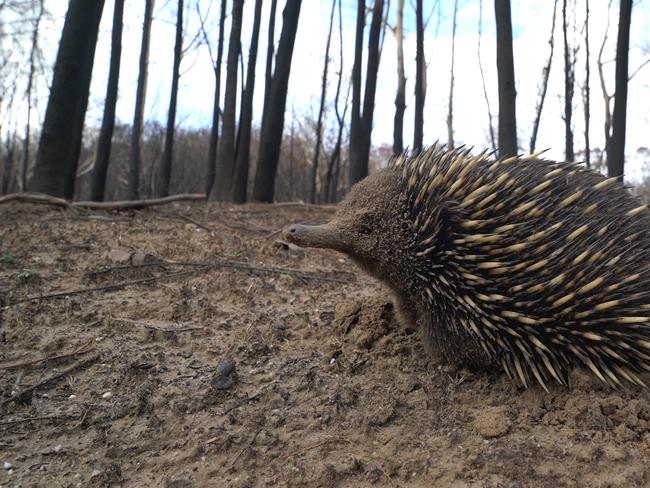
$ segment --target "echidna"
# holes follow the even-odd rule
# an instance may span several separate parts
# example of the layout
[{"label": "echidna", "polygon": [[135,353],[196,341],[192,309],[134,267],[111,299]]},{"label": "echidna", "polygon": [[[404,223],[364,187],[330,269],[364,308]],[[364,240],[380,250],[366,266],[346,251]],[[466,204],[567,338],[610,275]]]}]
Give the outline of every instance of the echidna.
[{"label": "echidna", "polygon": [[535,155],[495,159],[484,152],[474,158],[467,149],[448,150],[435,145],[416,156],[403,155],[353,187],[329,224],[316,226],[292,225],[285,230],[286,240],[299,246],[329,248],[345,253],[365,270],[392,288],[401,315],[424,330],[433,347],[449,361],[475,367],[499,364],[511,378],[526,388],[534,379],[544,387],[552,380],[566,385],[570,368],[582,364],[604,382],[617,387],[623,380],[643,385],[640,373],[650,370],[650,212],[615,178],[607,179],[574,163],[547,161]]}]

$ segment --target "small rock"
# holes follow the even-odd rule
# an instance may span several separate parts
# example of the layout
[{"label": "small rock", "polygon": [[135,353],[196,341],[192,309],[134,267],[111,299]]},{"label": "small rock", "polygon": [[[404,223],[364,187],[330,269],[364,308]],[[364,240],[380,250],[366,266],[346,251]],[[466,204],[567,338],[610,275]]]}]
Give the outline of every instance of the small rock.
[{"label": "small rock", "polygon": [[488,407],[478,413],[474,421],[474,427],[478,434],[487,439],[499,437],[505,434],[510,430],[511,422],[507,415],[504,407]]},{"label": "small rock", "polygon": [[61,452],[63,450],[63,446],[60,444],[59,444],[54,447],[54,452],[57,453]]},{"label": "small rock", "polygon": [[77,398],[76,395],[72,394],[68,397],[69,400],[73,400]]},{"label": "small rock", "polygon": [[220,390],[224,390],[230,388],[233,383],[232,373],[234,373],[236,364],[234,359],[228,359],[220,363],[217,368],[217,372],[215,376],[211,381],[211,385],[216,389]]},{"label": "small rock", "polygon": [[6,470],[11,470],[13,468],[13,464],[7,461],[5,461],[3,465],[3,468]]},{"label": "small rock", "polygon": [[101,471],[97,469],[96,469],[92,471],[90,477],[93,478],[97,477],[97,476],[101,475]]},{"label": "small rock", "polygon": [[111,391],[106,391],[102,396],[102,398],[107,400],[112,398],[113,395]]}]

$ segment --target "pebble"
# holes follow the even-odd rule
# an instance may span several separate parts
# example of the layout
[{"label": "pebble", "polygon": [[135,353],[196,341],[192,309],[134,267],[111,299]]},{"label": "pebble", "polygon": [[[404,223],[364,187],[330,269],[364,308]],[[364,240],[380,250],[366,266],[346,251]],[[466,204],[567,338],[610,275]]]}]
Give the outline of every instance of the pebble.
[{"label": "pebble", "polygon": [[54,446],[54,452],[57,453],[61,452],[63,450],[63,446],[61,444]]},{"label": "pebble", "polygon": [[102,396],[103,399],[108,399],[112,398],[113,395],[111,391],[106,391]]},{"label": "pebble", "polygon": [[234,373],[236,367],[236,363],[234,359],[228,359],[224,361],[217,366],[217,372],[215,376],[211,381],[211,385],[216,389],[220,390],[224,390],[230,388],[233,383],[232,373]]},{"label": "pebble", "polygon": [[13,464],[7,461],[5,461],[3,465],[3,468],[6,470],[11,470],[13,468]]},{"label": "pebble", "polygon": [[76,395],[72,394],[68,397],[70,399],[68,400],[73,400],[77,398]]}]

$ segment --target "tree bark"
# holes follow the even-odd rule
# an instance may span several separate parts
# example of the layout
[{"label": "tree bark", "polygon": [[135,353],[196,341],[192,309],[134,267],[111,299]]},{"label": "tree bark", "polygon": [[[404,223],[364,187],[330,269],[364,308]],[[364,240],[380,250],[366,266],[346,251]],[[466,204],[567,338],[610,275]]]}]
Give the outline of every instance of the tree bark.
[{"label": "tree bark", "polygon": [[142,156],[141,151],[141,142],[142,134],[148,72],[148,66],[152,20],[153,16],[154,0],[145,0],[145,8],[139,62],[139,71],[136,92],[136,96],[133,122],[132,127],[129,157],[129,167],[127,189],[127,197],[132,200],[137,200],[139,197],[139,176]]},{"label": "tree bark", "polygon": [[574,56],[570,48],[568,38],[567,11],[567,0],[563,0],[563,6],[562,10],[563,24],[564,58],[564,84],[565,92],[564,103],[565,141],[565,161],[574,161],[574,141],[572,123],[572,116],[575,73],[575,65]]},{"label": "tree bark", "polygon": [[512,41],[512,34],[510,0],[495,0],[495,14],[497,38],[497,65],[499,96],[499,126],[498,131],[499,151],[499,157],[513,156],[517,154],[516,113],[516,97]]},{"label": "tree bark", "polygon": [[393,154],[399,154],[403,152],[403,128],[405,107],[405,88],[406,82],[404,66],[404,62],[403,41],[404,37],[403,28],[403,22],[404,0],[398,0],[395,34],[397,45],[397,75],[398,81],[395,102],[394,130],[393,133]]},{"label": "tree bark", "polygon": [[77,165],[81,147],[84,118],[86,111],[98,32],[104,1],[71,0],[68,9],[58,50],[52,83],[38,150],[34,177],[31,188],[36,191],[73,199]]},{"label": "tree bark", "polygon": [[533,126],[530,143],[530,152],[531,154],[535,152],[537,137],[543,108],[547,92],[548,84],[554,51],[554,33],[556,21],[557,0],[554,0],[554,6],[552,20],[552,27],[549,39],[550,52],[547,61],[542,70],[542,78],[540,84],[538,99],[536,107],[535,118],[533,122]]},{"label": "tree bark", "polygon": [[213,105],[212,125],[211,130],[206,177],[206,195],[210,195],[212,189],[215,181],[216,173],[217,152],[219,137],[219,123],[221,112],[220,104],[221,96],[221,72],[224,38],[224,30],[227,0],[221,0],[220,20],[219,29],[216,61],[214,63],[213,67],[215,78],[215,91]]},{"label": "tree bark", "polygon": [[585,162],[587,169],[591,169],[591,158],[590,137],[589,133],[590,125],[590,56],[589,33],[589,0],[585,0],[585,78],[583,90],[584,110],[584,118],[585,158]]},{"label": "tree bark", "polygon": [[112,42],[110,64],[103,118],[97,146],[97,151],[90,199],[96,201],[102,201],[104,197],[105,186],[110,157],[111,145],[115,122],[115,113],[118,93],[121,53],[121,44],[123,25],[124,0],[115,0],[112,33]]},{"label": "tree bark", "polygon": [[485,77],[482,64],[481,48],[482,30],[482,22],[483,0],[479,0],[479,11],[478,34],[478,40],[477,53],[480,75],[481,75],[482,87],[488,114],[488,126],[491,145],[493,150],[497,148],[493,122],[493,117],[490,103],[485,81]]},{"label": "tree bark", "polygon": [[236,143],[236,122],[238,71],[239,54],[241,49],[241,34],[244,0],[233,0],[232,7],[231,25],[226,70],[226,83],[222,129],[218,150],[216,180],[210,195],[210,200],[224,201],[230,199],[234,171]]},{"label": "tree bark", "polygon": [[[363,105],[362,113],[355,112],[360,105],[360,99],[356,99],[356,107],[353,93],[353,107],[352,122],[356,122],[357,127],[354,133],[351,126],[350,140],[349,183],[350,187],[365,178],[368,174],[368,165],[372,128],[378,68],[379,64],[379,44],[384,2],[380,0],[375,0],[369,35],[368,48],[368,55]],[[360,60],[355,53],[355,66],[353,70],[353,85],[360,92]],[[361,24],[357,19],[357,42],[359,38],[359,30],[361,26],[361,39],[355,47],[355,52],[362,48],[363,20]],[[365,12],[358,10],[358,15],[365,16]],[[361,1],[359,7],[363,6]]]},{"label": "tree bark", "polygon": [[262,110],[263,115],[267,113],[268,100],[271,90],[271,86],[273,71],[273,58],[275,50],[274,40],[275,24],[277,4],[277,0],[271,0],[270,15],[269,20],[267,44],[267,48],[265,70],[265,79],[263,111]]},{"label": "tree bark", "polygon": [[177,105],[178,89],[180,74],[180,66],[182,55],[183,33],[183,16],[184,0],[178,0],[174,54],[172,79],[172,83],[168,113],[164,150],[161,162],[161,171],[157,194],[158,197],[165,197],[169,195],[170,191],[170,186],[173,156],[173,151]]},{"label": "tree bark", "polygon": [[242,103],[240,112],[239,131],[236,160],[233,183],[232,196],[232,200],[236,203],[245,203],[247,195],[247,188],[249,169],[251,129],[253,110],[253,99],[255,83],[255,73],[261,18],[261,14],[262,0],[256,0],[252,34],[248,58],[245,89],[242,95]]},{"label": "tree bark", "polygon": [[267,110],[263,117],[262,129],[260,138],[259,153],[254,184],[253,195],[253,200],[269,203],[273,201],[276,175],[281,146],[288,85],[292,58],[301,5],[301,0],[287,0],[283,15],[283,23],[268,100]]},{"label": "tree bark", "polygon": [[612,126],[612,135],[607,150],[607,159],[608,173],[610,177],[617,177],[623,182],[625,155],[626,121],[626,114],[628,83],[628,66],[629,44],[632,4],[632,0],[620,0],[619,21],[616,55],[615,82],[615,90]]},{"label": "tree bark", "polygon": [[322,122],[326,99],[329,58],[334,15],[337,0],[333,0],[331,10],[328,34],[327,38],[321,87],[321,96],[316,128],[316,139],[311,171],[310,203],[316,203],[317,187],[318,171],[322,133]]},{"label": "tree bark", "polygon": [[422,0],[416,0],[416,69],[415,92],[415,109],[413,150],[416,154],[421,151],[423,146],[423,121],[424,107],[426,92],[426,71],[424,49],[424,33],[423,4]]},{"label": "tree bark", "polygon": [[38,47],[39,33],[39,28],[44,11],[44,0],[39,0],[39,10],[34,21],[34,25],[32,33],[32,42],[30,54],[30,68],[28,78],[28,83],[26,91],[27,107],[27,117],[23,150],[23,159],[21,185],[23,192],[27,191],[27,178],[30,155],[31,135],[31,122],[32,102],[33,84],[35,73],[35,67],[36,55]]},{"label": "tree bark", "polygon": [[454,3],[453,19],[452,24],[452,40],[451,57],[450,80],[450,85],[448,109],[447,123],[448,135],[448,147],[452,150],[455,146],[454,140],[453,119],[453,106],[454,80],[455,45],[455,43],[457,20],[457,0],[455,0]]}]

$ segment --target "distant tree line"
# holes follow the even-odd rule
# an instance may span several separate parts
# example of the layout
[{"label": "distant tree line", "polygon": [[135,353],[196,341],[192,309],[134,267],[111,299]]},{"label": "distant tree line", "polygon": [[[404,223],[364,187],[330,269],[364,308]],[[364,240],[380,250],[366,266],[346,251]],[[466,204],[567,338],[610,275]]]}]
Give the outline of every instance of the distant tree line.
[{"label": "distant tree line", "polygon": [[[30,49],[26,92],[27,120],[23,138],[2,117],[3,163],[0,167],[2,192],[30,190],[68,198],[84,194],[95,200],[157,196],[184,191],[205,191],[210,200],[243,203],[250,200],[270,203],[277,199],[302,199],[312,202],[335,202],[349,186],[364,178],[376,160],[403,151],[407,82],[404,71],[404,0],[397,0],[394,26],[389,23],[390,2],[357,0],[352,71],[344,71],[343,1],[331,0],[323,55],[318,111],[313,119],[306,116],[298,128],[286,102],[302,4],[301,0],[285,0],[283,7],[270,0],[269,18],[263,19],[263,0],[255,0],[247,53],[242,52],[244,0],[220,0],[218,12],[219,29],[210,33],[199,0],[176,0],[175,36],[170,96],[165,126],[144,121],[155,0],[145,0],[133,120],[128,126],[116,122],[124,15],[124,0],[113,1],[110,66],[101,127],[97,133],[84,127],[99,27],[104,8],[104,0],[70,0],[58,47],[44,119],[41,130],[33,128],[33,90],[39,47],[39,27],[45,12],[43,1],[0,0],[0,11],[29,12]],[[494,0],[498,89],[498,124],[495,129],[484,77],[482,81],[488,110],[490,137],[500,157],[518,154],[515,71],[510,0]],[[619,0],[614,96],[608,93],[602,71],[602,45],[598,59],[599,75],[607,113],[604,158],[609,175],[622,177],[624,171],[629,42],[632,0]],[[179,81],[183,56],[198,42],[207,44],[214,74],[213,124],[207,129],[190,130],[177,127]],[[563,36],[565,152],[567,160],[574,160],[573,109],[577,73],[576,54],[583,45],[589,59],[589,0],[568,0],[561,0],[561,27]],[[395,36],[397,48],[397,81],[392,148],[372,148],[371,142],[379,66],[387,29]],[[425,31],[437,5],[440,22],[440,2],[429,3],[418,0],[406,5],[414,10],[416,41],[415,60],[413,153],[423,148],[424,106],[427,91]],[[529,150],[534,152],[554,53],[554,36],[559,0],[554,1],[548,60],[543,67]],[[453,5],[450,84],[447,119],[447,143],[454,147],[454,56],[458,2]],[[585,160],[588,167],[592,162],[589,134],[590,73],[587,61],[582,86],[585,126]],[[265,21],[269,27],[264,79],[255,83],[260,29]],[[0,74],[6,75],[13,60],[7,34],[2,38]],[[0,110],[16,99],[15,86],[3,80],[0,89]],[[254,90],[265,91],[259,126],[254,125]],[[187,36],[187,15],[199,17],[201,35]],[[580,1],[585,8],[585,27],[576,28],[576,10]],[[478,54],[481,69],[482,5],[480,1]],[[282,7],[282,18],[277,44],[275,40],[277,7]],[[326,125],[325,112],[331,106],[336,123]],[[332,49],[332,39],[337,39],[338,53]],[[230,30],[226,32],[226,18],[230,19]],[[222,87],[222,68],[225,72],[225,83]]]}]

